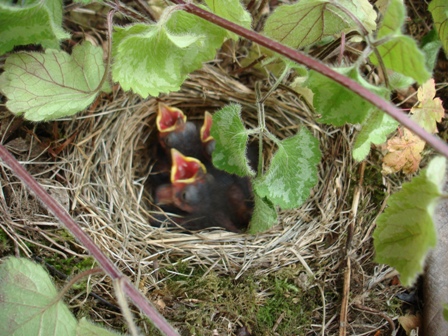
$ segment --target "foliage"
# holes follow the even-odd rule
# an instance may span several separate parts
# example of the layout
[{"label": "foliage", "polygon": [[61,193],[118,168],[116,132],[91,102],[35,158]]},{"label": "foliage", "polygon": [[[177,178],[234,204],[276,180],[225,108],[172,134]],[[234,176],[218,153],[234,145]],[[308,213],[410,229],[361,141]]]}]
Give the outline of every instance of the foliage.
[{"label": "foliage", "polygon": [[417,275],[422,272],[424,259],[429,249],[436,245],[436,231],[433,219],[436,204],[442,193],[442,189],[446,168],[446,159],[442,157],[436,157],[429,164],[427,168],[421,171],[420,175],[416,177],[410,182],[403,184],[401,191],[391,196],[388,201],[388,208],[377,218],[377,227],[373,235],[376,253],[376,261],[380,263],[386,263],[396,268],[400,273],[402,283],[407,287],[415,281]]},{"label": "foliage", "polygon": [[442,0],[432,0],[428,8],[432,15],[435,27],[443,46],[445,53],[448,53],[448,5],[446,1]]},{"label": "foliage", "polygon": [[[382,61],[387,68],[413,78],[420,84],[424,82],[430,78],[430,74],[425,67],[425,61],[424,54],[418,48],[415,40],[408,36],[403,35],[401,32],[405,17],[405,9],[402,0],[391,0],[384,13],[384,18],[378,32],[377,38],[386,41],[378,46],[378,52],[381,57]],[[379,65],[379,59],[374,52],[370,58],[373,63]]]},{"label": "foliage", "polygon": [[[409,174],[416,172],[418,169],[422,158],[421,154],[425,146],[425,141],[420,138],[405,128],[400,128],[399,134],[387,141],[387,152],[383,159],[383,173],[388,174],[402,170],[404,173]],[[440,98],[434,98],[436,93],[434,80],[432,78],[418,89],[418,97],[419,103],[411,109],[411,119],[415,120],[420,125],[429,133],[438,133],[436,123],[441,121],[444,115],[444,109]]]},{"label": "foliage", "polygon": [[320,161],[321,155],[318,142],[306,128],[302,127],[295,136],[280,141],[263,128],[249,131],[245,129],[240,117],[241,109],[240,105],[228,105],[215,114],[211,133],[217,143],[213,156],[213,162],[216,167],[241,176],[250,176],[254,174],[249,165],[246,155],[247,142],[249,133],[259,132],[261,136],[265,134],[276,142],[278,148],[272,159],[266,172],[258,171],[258,176],[253,181],[256,209],[250,225],[250,232],[255,233],[264,231],[275,223],[277,217],[273,206],[279,206],[285,209],[295,208],[304,203],[309,196],[311,190],[317,182],[317,165]]},{"label": "foliage", "polygon": [[357,136],[353,151],[354,160],[361,161],[366,158],[370,150],[371,144],[379,145],[383,143],[387,140],[387,136],[395,130],[397,130],[398,122],[383,112],[377,109],[372,109],[366,118],[362,123],[362,128]]},{"label": "foliage", "polygon": [[0,266],[0,281],[2,285],[0,289],[0,335],[34,335],[38,334],[47,335],[99,335],[110,336],[118,334],[99,327],[84,319],[78,322],[58,295],[57,291],[48,274],[40,265],[23,258],[7,258]]},{"label": "foliage", "polygon": [[203,62],[214,58],[217,49],[223,43],[226,31],[202,19],[187,13],[178,11],[170,12],[168,7],[166,17],[162,18],[157,24],[136,24],[122,28],[117,26],[113,35],[113,46],[112,53],[115,61],[112,70],[113,80],[119,82],[124,90],[132,90],[145,98],[149,95],[156,96],[160,93],[166,93],[178,90],[189,73],[201,67]]},{"label": "foliage", "polygon": [[62,0],[49,0],[44,2],[37,0],[30,0],[22,2],[22,7],[12,1],[2,1],[0,4],[0,22],[3,22],[0,26],[0,55],[12,50],[15,46],[31,44],[41,44],[45,48],[59,49],[59,44],[61,40],[69,38],[71,36],[63,30],[61,26],[62,22]]},{"label": "foliage", "polygon": [[241,120],[241,105],[230,104],[214,114],[211,134],[216,141],[216,147],[213,156],[213,164],[219,168],[240,176],[253,176],[254,173],[249,165],[246,155],[246,151],[248,138],[248,133]]},{"label": "foliage", "polygon": [[72,56],[62,51],[48,50],[45,54],[36,52],[30,53],[18,53],[10,55],[6,60],[5,71],[0,77],[0,88],[8,98],[6,105],[10,111],[19,115],[23,113],[25,118],[34,121],[50,120],[74,114],[90,105],[94,101],[100,90],[108,92],[110,88],[107,82],[100,87],[101,81],[104,74],[104,65],[102,59],[103,53],[101,47],[95,47],[87,41],[73,49]]},{"label": "foliage", "polygon": [[302,127],[295,136],[283,140],[279,143],[279,147],[272,158],[267,172],[254,181],[255,192],[260,196],[268,199],[274,204],[286,209],[295,208],[304,203],[309,196],[310,190],[317,182],[317,165],[320,161],[321,155],[318,142],[306,128]]},{"label": "foliage", "polygon": [[[347,123],[355,124],[363,122],[366,118],[369,112],[373,107],[372,105],[345,87],[314,71],[311,71],[306,85],[314,92],[314,106],[317,111],[322,114],[320,121],[324,123],[331,124],[337,126],[341,126]],[[338,68],[337,71],[356,81],[365,87],[382,96],[387,96],[388,90],[384,88],[374,86],[370,84],[359,74],[359,70],[353,66],[346,68]]]},{"label": "foliage", "polygon": [[[367,0],[356,1],[348,0],[344,0],[336,2],[325,0],[303,0],[295,4],[279,6],[269,17],[266,23],[265,32],[268,36],[274,39],[294,48],[302,48],[321,41],[327,37],[331,37],[338,34],[361,28],[358,24],[358,19],[370,34],[376,27],[376,13]],[[307,26],[307,30],[302,28]]]}]

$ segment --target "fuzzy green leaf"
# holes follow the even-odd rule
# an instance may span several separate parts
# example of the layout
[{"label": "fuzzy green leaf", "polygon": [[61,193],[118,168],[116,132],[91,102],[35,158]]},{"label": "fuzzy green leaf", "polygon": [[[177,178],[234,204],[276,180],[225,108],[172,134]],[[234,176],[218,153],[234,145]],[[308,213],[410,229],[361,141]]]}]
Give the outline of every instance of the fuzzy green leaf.
[{"label": "fuzzy green leaf", "polygon": [[58,294],[55,287],[46,271],[39,265],[24,258],[7,258],[0,266],[0,334],[3,335],[75,335],[75,331],[77,322],[65,304],[56,298]]},{"label": "fuzzy green leaf", "polygon": [[256,193],[261,197],[265,197],[271,201],[274,205],[278,205],[285,209],[291,209],[299,206],[309,197],[311,188],[313,188],[317,182],[317,165],[321,158],[321,154],[318,141],[306,128],[302,127],[298,133],[294,136],[281,141],[279,147],[271,160],[268,170],[265,174],[254,181],[254,188]]},{"label": "fuzzy green leaf", "polygon": [[12,50],[16,45],[40,44],[45,48],[59,49],[59,44],[60,40],[69,38],[71,36],[62,29],[62,0],[48,0],[44,1],[34,0],[27,0],[25,1],[19,1],[15,4],[11,1],[4,1],[0,2],[0,55]]},{"label": "fuzzy green leaf", "polygon": [[384,17],[380,25],[380,28],[377,35],[378,39],[388,35],[397,33],[401,34],[401,29],[404,22],[406,13],[404,4],[403,4],[402,0],[384,0],[383,3],[388,2],[384,11]]},{"label": "fuzzy green leaf", "polygon": [[[309,77],[306,86],[312,90],[314,94],[314,107],[317,113],[321,113],[322,117],[319,121],[325,123],[337,126],[341,126],[347,123],[355,124],[363,122],[369,111],[374,106],[356,94],[354,92],[323,75],[314,71],[310,71]],[[348,67],[350,68],[342,68],[334,69],[339,72],[356,81],[370,90],[381,96],[385,97],[388,91],[383,88],[374,86],[365,81],[356,68]]]},{"label": "fuzzy green leaf", "polygon": [[448,54],[448,4],[446,0],[434,0],[429,4],[428,8],[432,15],[435,27],[438,33],[440,41],[441,41],[446,54]]},{"label": "fuzzy green leaf", "polygon": [[254,194],[254,199],[255,205],[254,210],[251,221],[249,227],[249,233],[254,234],[265,231],[277,223],[277,213],[273,205],[268,200],[257,195],[256,191]]},{"label": "fuzzy green leaf", "polygon": [[184,11],[174,11],[166,23],[167,28],[173,35],[175,34],[182,37],[187,33],[196,36],[202,36],[199,46],[192,48],[188,48],[189,52],[184,54],[184,59],[182,62],[186,67],[183,71],[187,74],[192,71],[202,67],[202,63],[213,59],[216,54],[216,50],[220,48],[227,34],[226,30],[205,20]]},{"label": "fuzzy green leaf", "polygon": [[444,304],[443,309],[443,314],[445,321],[448,321],[448,304]]},{"label": "fuzzy green leaf", "polygon": [[427,43],[421,47],[421,49],[425,56],[425,64],[426,68],[432,71],[435,67],[440,49],[442,45],[441,41],[437,39],[437,40],[432,41]]},{"label": "fuzzy green leaf", "polygon": [[420,41],[420,47],[425,55],[426,63],[426,68],[431,71],[435,68],[435,67],[440,49],[442,47],[442,43],[439,38],[437,31],[434,28],[426,34]]},{"label": "fuzzy green leaf", "polygon": [[[226,35],[226,31],[206,21],[191,14],[180,11],[174,11],[157,24],[148,25],[144,24],[136,24],[122,28],[116,26],[113,35],[113,51],[114,62],[112,73],[114,81],[118,81],[124,90],[132,90],[143,97],[150,95],[157,96],[161,93],[166,93],[178,90],[189,73],[201,67],[203,62],[213,59],[216,53],[216,49],[220,47]],[[166,10],[172,12],[172,7]]]},{"label": "fuzzy green leaf", "polygon": [[399,123],[390,116],[379,110],[373,109],[362,124],[362,129],[356,138],[353,151],[353,158],[358,161],[361,161],[365,159],[369,153],[371,144],[375,144],[378,145],[386,142],[388,135],[397,129]]},{"label": "fuzzy green leaf", "polygon": [[[430,78],[431,74],[427,71],[426,66],[425,57],[421,50],[417,47],[416,41],[410,37],[406,36],[401,33],[405,18],[405,8],[402,0],[390,0],[387,5],[381,4],[379,5],[386,7],[383,11],[384,13],[384,18],[379,29],[377,38],[390,37],[387,41],[377,47],[378,52],[386,68],[412,78],[421,84]],[[380,65],[376,54],[372,53],[369,59],[376,65]],[[380,1],[383,3],[386,1]]]},{"label": "fuzzy green leaf", "polygon": [[252,176],[255,174],[250,167],[246,156],[248,133],[243,124],[241,118],[241,106],[236,104],[230,104],[220,110],[213,115],[213,123],[211,133],[216,142],[216,147],[212,154],[213,164],[218,168],[240,176]]},{"label": "fuzzy green leaf", "polygon": [[410,87],[416,81],[412,78],[407,76],[405,76],[397,72],[394,72],[390,71],[388,75],[390,87],[394,90],[399,89],[406,89]]},{"label": "fuzzy green leaf", "polygon": [[[19,115],[23,114],[26,119],[34,121],[50,120],[74,114],[84,109],[93,102],[99,92],[97,88],[100,83],[104,73],[103,54],[102,48],[93,46],[88,41],[74,47],[72,55],[67,54],[66,52],[50,50],[45,53],[19,53],[10,55],[6,60],[5,71],[0,77],[0,89],[8,99],[6,106],[12,112]],[[107,81],[100,90],[110,91]]]},{"label": "fuzzy green leaf", "polygon": [[76,332],[76,336],[115,336],[120,335],[122,334],[112,331],[111,331],[105,328],[92,323],[85,318],[83,318],[79,321]]},{"label": "fuzzy green leaf", "polygon": [[401,190],[390,197],[385,212],[378,217],[376,230],[373,235],[376,254],[376,262],[385,263],[397,269],[401,276],[402,285],[409,286],[414,282],[418,274],[422,272],[424,260],[429,250],[437,244],[436,231],[433,219],[436,204],[442,193],[442,189],[446,168],[446,159],[442,157],[436,157],[429,163],[428,167],[424,170],[409,183],[404,183]]},{"label": "fuzzy green leaf", "polygon": [[357,24],[347,12],[351,13],[355,17],[361,22],[368,32],[372,32],[376,27],[376,14],[371,5],[365,0],[359,1],[345,0],[341,0],[337,2],[326,0],[303,0],[291,5],[284,5],[280,6],[269,16],[264,29],[265,33],[276,40],[293,48],[301,48],[315,43],[327,37],[329,37],[353,30],[361,30]]},{"label": "fuzzy green leaf", "polygon": [[124,90],[132,90],[145,98],[149,95],[157,96],[162,92],[178,91],[188,72],[185,70],[193,65],[184,62],[190,50],[190,45],[198,49],[201,36],[194,34],[177,35],[171,33],[162,25],[135,24],[124,28],[116,27],[113,36],[113,53],[114,61],[112,73],[114,81],[118,81]]},{"label": "fuzzy green leaf", "polygon": [[[420,84],[424,83],[430,78],[431,74],[425,67],[425,57],[421,50],[418,48],[415,40],[408,36],[398,35],[387,42],[378,46],[377,48],[385,66],[389,69],[413,78]],[[369,59],[376,65],[380,64],[375,54],[371,54]]]},{"label": "fuzzy green leaf", "polygon": [[[239,0],[205,0],[205,2],[210,9],[213,13],[230,21],[246,28],[249,29],[251,28],[251,16],[249,12],[244,9]],[[238,35],[234,33],[227,31],[228,36],[236,41],[238,39]]]}]

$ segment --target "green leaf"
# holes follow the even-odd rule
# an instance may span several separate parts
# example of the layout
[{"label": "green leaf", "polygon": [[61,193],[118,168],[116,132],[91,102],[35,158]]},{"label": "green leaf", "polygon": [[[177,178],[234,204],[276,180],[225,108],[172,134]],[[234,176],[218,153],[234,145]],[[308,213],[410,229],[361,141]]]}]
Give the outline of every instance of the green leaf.
[{"label": "green leaf", "polygon": [[216,54],[216,50],[220,48],[227,34],[226,30],[194,15],[183,11],[175,11],[166,23],[167,29],[172,33],[182,37],[188,33],[197,36],[202,36],[199,46],[195,48],[189,48],[189,52],[184,55],[183,63],[191,66],[184,70],[186,74],[201,67],[203,62],[214,59]]},{"label": "green leaf", "polygon": [[437,32],[433,29],[427,34],[422,38],[421,45],[421,49],[425,55],[426,63],[425,61],[426,68],[432,71],[435,67],[438,55],[442,44],[438,37]]},{"label": "green leaf", "polygon": [[[408,36],[399,35],[392,38],[387,42],[378,46],[377,48],[385,66],[389,69],[410,77],[414,78],[420,85],[429,79],[431,75],[427,70],[425,66],[425,57],[421,50],[418,48],[415,40]],[[375,65],[379,64],[376,54],[372,53],[369,58]]]},{"label": "green leaf", "polygon": [[[192,64],[183,63],[190,51],[190,46],[199,47],[200,36],[194,34],[176,35],[169,32],[164,26],[158,25],[135,24],[124,28],[116,27],[113,36],[113,52],[114,62],[112,71],[113,81],[118,81],[124,90],[132,90],[145,98],[149,95],[157,96],[161,93],[179,90],[188,73],[185,69],[190,68]],[[185,39],[185,43],[181,43],[183,38]]]},{"label": "green leaf", "polygon": [[[50,120],[74,114],[84,109],[93,102],[99,92],[97,88],[100,83],[104,73],[103,54],[102,48],[93,46],[89,42],[85,42],[81,45],[75,46],[71,55],[61,51],[49,50],[45,53],[19,53],[10,55],[6,60],[5,71],[0,77],[0,89],[8,99],[6,106],[12,112],[19,115],[24,113],[26,119],[34,121]],[[107,81],[100,90],[110,91]]]},{"label": "green leaf", "polygon": [[44,1],[36,0],[27,0],[25,1],[18,1],[16,5],[11,1],[4,1],[0,2],[0,55],[12,50],[16,45],[40,44],[45,48],[59,49],[59,44],[60,40],[69,38],[71,36],[62,29],[62,0],[48,0]]},{"label": "green leaf", "polygon": [[446,0],[434,0],[429,4],[428,9],[432,15],[435,27],[438,33],[440,41],[441,41],[446,54],[448,54],[448,4]]},{"label": "green leaf", "polygon": [[241,118],[241,106],[236,104],[231,104],[224,107],[213,115],[213,121],[211,133],[216,142],[216,147],[212,154],[213,164],[218,168],[240,176],[252,176],[255,174],[250,167],[246,156],[248,133],[243,124]]},{"label": "green leaf", "polygon": [[395,268],[400,272],[402,285],[409,286],[414,282],[418,274],[422,272],[424,260],[430,248],[436,246],[436,230],[433,221],[434,211],[438,200],[442,193],[443,180],[445,175],[446,161],[445,157],[435,157],[424,170],[409,183],[404,183],[401,190],[390,197],[385,212],[379,216],[376,223],[377,227],[373,235],[376,254],[376,262],[385,263]]},{"label": "green leaf", "polygon": [[353,151],[353,158],[358,161],[364,160],[370,152],[370,147],[372,143],[378,145],[386,142],[388,135],[397,129],[399,123],[387,114],[374,108],[362,124],[362,128],[356,138]]},{"label": "green leaf", "polygon": [[[210,9],[213,13],[230,21],[251,30],[251,16],[249,12],[245,10],[239,0],[205,0],[205,2]],[[238,35],[234,33],[227,31],[228,36],[234,40],[238,40]]]},{"label": "green leaf", "polygon": [[392,90],[401,89],[406,89],[410,87],[415,81],[413,78],[406,76],[396,72],[391,71],[388,73],[389,83]]},{"label": "green leaf", "polygon": [[76,332],[76,336],[114,336],[121,335],[121,334],[113,331],[109,331],[109,330],[105,328],[92,323],[85,318],[83,318],[79,321]]},{"label": "green leaf", "polygon": [[401,28],[404,23],[406,12],[405,7],[402,0],[387,0],[388,2],[387,9],[384,10],[384,17],[381,23],[380,28],[378,32],[377,37],[379,39],[390,34],[394,34],[396,33],[401,34]]},{"label": "green leaf", "polygon": [[[369,111],[374,106],[349,89],[343,86],[315,71],[310,71],[309,77],[306,86],[310,88],[314,94],[314,107],[317,113],[321,113],[322,117],[319,121],[324,123],[331,124],[335,126],[341,126],[347,123],[355,124],[363,122]],[[337,71],[356,81],[365,87],[379,95],[384,97],[387,93],[386,89],[374,86],[365,81],[356,68],[352,67],[334,69]]]},{"label": "green leaf", "polygon": [[271,160],[268,170],[264,175],[254,180],[254,188],[256,193],[261,197],[265,197],[271,201],[274,205],[278,205],[285,209],[290,209],[300,206],[309,197],[311,188],[313,188],[317,182],[317,165],[321,158],[321,153],[319,149],[319,141],[303,126],[298,133],[294,136],[281,141],[278,149]]},{"label": "green leaf", "polygon": [[444,304],[443,309],[443,314],[445,321],[448,321],[448,304]]},{"label": "green leaf", "polygon": [[357,24],[347,12],[351,13],[355,17],[361,22],[368,32],[372,32],[376,26],[375,22],[376,14],[371,5],[365,0],[360,1],[344,0],[336,2],[325,0],[303,0],[291,5],[283,5],[278,7],[267,19],[264,31],[266,35],[276,40],[293,48],[302,48],[320,41],[325,37],[329,37],[353,30],[360,30]]},{"label": "green leaf", "polygon": [[422,50],[425,56],[425,61],[426,59],[425,66],[426,68],[431,70],[432,71],[435,67],[437,59],[440,49],[442,45],[440,41],[436,41],[426,44],[422,47]]},{"label": "green leaf", "polygon": [[257,195],[256,191],[254,194],[254,199],[255,205],[254,210],[249,227],[249,233],[254,234],[265,231],[277,223],[277,213],[274,207],[270,201]]},{"label": "green leaf", "polygon": [[75,335],[75,331],[77,322],[65,304],[58,299],[58,294],[46,271],[39,265],[24,258],[7,258],[0,266],[0,335],[64,335],[66,336]]},{"label": "green leaf", "polygon": [[124,27],[114,27],[112,52],[114,59],[112,73],[114,81],[118,81],[124,90],[132,90],[143,97],[150,95],[157,96],[161,93],[166,93],[179,90],[188,74],[201,67],[203,62],[213,59],[216,53],[216,49],[220,47],[226,35],[226,31],[206,21],[191,14],[180,11],[175,11],[170,7],[166,9],[165,14],[158,24],[147,25],[142,23]]},{"label": "green leaf", "polygon": [[[390,0],[386,6],[384,0],[382,0],[379,5],[382,9],[384,16],[377,37],[378,40],[385,37],[388,37],[383,44],[377,46],[378,52],[386,68],[412,78],[421,84],[430,78],[431,74],[427,71],[425,59],[425,55],[418,48],[415,40],[408,36],[403,35],[401,32],[406,16],[405,7],[402,0]],[[369,59],[376,65],[380,65],[376,54],[372,53]]]}]

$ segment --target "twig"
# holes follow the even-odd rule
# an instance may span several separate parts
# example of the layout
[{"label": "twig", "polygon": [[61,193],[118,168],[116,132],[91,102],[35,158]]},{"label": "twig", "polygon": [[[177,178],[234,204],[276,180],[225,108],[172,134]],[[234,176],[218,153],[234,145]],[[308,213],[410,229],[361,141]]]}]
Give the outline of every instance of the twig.
[{"label": "twig", "polygon": [[364,306],[360,304],[354,304],[353,306],[361,310],[372,313],[372,314],[379,315],[383,318],[389,323],[391,330],[391,334],[392,336],[395,331],[395,325],[393,321],[389,316],[384,313],[374,309]]},{"label": "twig", "polygon": [[354,192],[351,212],[350,217],[350,222],[348,228],[346,244],[346,266],[344,274],[344,283],[342,300],[341,305],[340,323],[339,332],[339,336],[346,336],[348,306],[350,290],[351,276],[351,246],[359,203],[364,176],[365,167],[366,165],[364,160],[359,168],[359,173],[360,177],[357,185]]},{"label": "twig", "polygon": [[347,322],[348,302],[350,289],[351,273],[351,262],[349,257],[347,257],[346,264],[346,266],[344,274],[344,280],[343,293],[341,305],[340,321],[339,330],[339,336],[345,336],[346,334]]}]

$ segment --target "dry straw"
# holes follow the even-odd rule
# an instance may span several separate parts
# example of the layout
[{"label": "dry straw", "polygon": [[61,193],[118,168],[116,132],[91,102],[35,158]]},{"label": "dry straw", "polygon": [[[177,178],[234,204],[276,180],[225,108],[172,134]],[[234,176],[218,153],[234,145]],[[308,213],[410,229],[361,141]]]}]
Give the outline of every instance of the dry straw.
[{"label": "dry straw", "polygon": [[[45,155],[46,149],[36,145],[34,135],[26,139],[29,150],[17,151],[17,144],[9,145],[29,171],[68,208],[73,217],[118,266],[145,292],[159,287],[164,281],[158,270],[179,262],[188,261],[189,267],[198,266],[237,279],[249,271],[259,275],[265,275],[287,266],[301,268],[312,280],[310,286],[318,286],[322,293],[322,303],[316,323],[308,329],[311,334],[338,331],[340,294],[335,288],[342,288],[345,255],[351,256],[352,280],[350,305],[355,301],[358,311],[351,317],[352,332],[373,331],[388,323],[382,317],[362,310],[364,306],[376,307],[375,299],[384,302],[389,296],[381,282],[392,275],[391,270],[374,264],[371,237],[374,219],[382,205],[382,200],[372,201],[373,190],[364,179],[359,204],[352,205],[354,189],[359,180],[358,165],[351,159],[351,150],[354,128],[346,127],[336,129],[321,125],[295,92],[281,85],[265,102],[266,122],[270,131],[280,138],[291,136],[301,127],[307,127],[319,140],[323,156],[319,169],[319,181],[307,202],[298,209],[280,212],[279,223],[269,231],[256,235],[236,234],[213,229],[193,234],[186,234],[149,226],[149,219],[156,211],[152,206],[147,182],[152,163],[148,148],[155,135],[156,99],[142,100],[134,95],[117,90],[112,100],[104,99],[82,115],[63,121],[61,133],[67,137],[76,133],[75,138],[55,160]],[[85,251],[74,242],[61,243],[58,225],[25,190],[7,168],[1,166],[0,222],[3,229],[16,243],[16,250],[31,256],[28,241],[65,258],[74,255],[84,255]],[[192,74],[179,91],[160,98],[166,103],[183,109],[191,120],[197,118],[206,110],[213,112],[229,102],[240,103],[243,109],[242,116],[247,127],[256,127],[257,116],[253,81],[237,81],[216,66],[205,65],[203,69]],[[347,231],[352,223],[354,228],[350,249],[346,250]],[[272,144],[266,143],[264,156],[268,160],[275,149]],[[264,82],[263,92],[267,92],[271,84]],[[334,293],[332,302],[323,293]],[[31,153],[35,147],[43,149]]]}]

